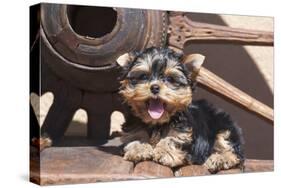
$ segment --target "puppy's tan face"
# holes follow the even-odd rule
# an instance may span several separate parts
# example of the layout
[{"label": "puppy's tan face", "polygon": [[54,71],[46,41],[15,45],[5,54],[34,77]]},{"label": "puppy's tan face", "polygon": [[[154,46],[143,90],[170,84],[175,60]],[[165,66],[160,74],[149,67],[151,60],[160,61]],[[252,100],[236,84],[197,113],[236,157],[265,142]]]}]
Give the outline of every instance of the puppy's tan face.
[{"label": "puppy's tan face", "polygon": [[121,88],[120,93],[124,98],[124,99],[132,108],[135,115],[140,118],[146,123],[151,124],[162,124],[168,122],[170,118],[175,112],[180,111],[187,107],[191,102],[192,98],[191,81],[189,77],[190,73],[184,65],[179,62],[179,57],[178,57],[170,51],[154,49],[151,49],[139,55],[131,62],[127,66],[124,80],[121,81]]}]

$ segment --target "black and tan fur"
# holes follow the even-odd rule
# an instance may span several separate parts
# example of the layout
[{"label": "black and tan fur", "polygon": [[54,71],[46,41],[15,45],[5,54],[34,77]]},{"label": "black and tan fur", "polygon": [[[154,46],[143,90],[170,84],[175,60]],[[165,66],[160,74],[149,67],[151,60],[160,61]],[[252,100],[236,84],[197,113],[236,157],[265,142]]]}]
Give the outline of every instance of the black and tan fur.
[{"label": "black and tan fur", "polygon": [[[243,164],[244,158],[242,148],[242,135],[240,130],[231,119],[229,115],[223,111],[215,108],[204,100],[192,101],[192,95],[195,84],[194,79],[192,79],[192,72],[188,65],[182,63],[183,56],[168,49],[149,48],[142,52],[136,53],[136,52],[123,55],[116,61],[124,68],[124,74],[121,78],[121,84],[120,93],[124,100],[131,108],[132,113],[127,118],[126,123],[122,126],[125,133],[121,140],[125,143],[124,152],[124,159],[136,162],[147,160],[151,160],[170,167],[176,167],[188,164],[204,164],[212,173],[222,169],[228,169]],[[164,112],[159,119],[155,119],[150,116],[148,112],[148,101],[155,100],[160,104],[164,106]],[[196,55],[189,61],[202,61],[202,59],[196,59]],[[151,89],[157,84],[157,92]]]}]

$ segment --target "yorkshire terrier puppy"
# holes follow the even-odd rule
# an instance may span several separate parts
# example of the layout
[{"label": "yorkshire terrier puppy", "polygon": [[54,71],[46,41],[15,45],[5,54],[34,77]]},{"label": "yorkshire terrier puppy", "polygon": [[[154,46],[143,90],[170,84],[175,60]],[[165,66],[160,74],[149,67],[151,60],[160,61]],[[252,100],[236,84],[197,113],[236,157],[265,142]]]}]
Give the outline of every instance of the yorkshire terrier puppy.
[{"label": "yorkshire terrier puppy", "polygon": [[193,101],[192,96],[195,85],[196,72],[193,68],[201,65],[204,60],[204,56],[197,54],[193,54],[186,57],[169,49],[163,48],[161,49],[152,47],[141,52],[128,53],[121,56],[117,59],[117,63],[123,67],[124,73],[121,77],[121,81],[120,94],[131,109],[131,113],[123,126],[124,136],[121,138],[124,143],[124,159],[135,162],[147,160],[151,160],[170,167],[176,167],[189,164],[203,164],[213,173],[223,169],[228,169],[238,166],[243,166],[244,158],[242,146],[243,141],[241,131],[231,119],[229,115],[223,111],[215,108],[204,100]]}]

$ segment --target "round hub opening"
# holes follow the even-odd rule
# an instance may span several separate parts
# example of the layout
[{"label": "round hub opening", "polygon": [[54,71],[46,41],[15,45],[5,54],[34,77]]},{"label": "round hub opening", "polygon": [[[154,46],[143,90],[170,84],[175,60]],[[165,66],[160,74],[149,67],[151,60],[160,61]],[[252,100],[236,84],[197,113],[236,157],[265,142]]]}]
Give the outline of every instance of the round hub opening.
[{"label": "round hub opening", "polygon": [[117,20],[117,12],[112,8],[97,7],[81,6],[68,6],[67,13],[70,25],[75,32],[80,35],[95,38],[99,38],[104,36],[112,31],[116,24]]}]

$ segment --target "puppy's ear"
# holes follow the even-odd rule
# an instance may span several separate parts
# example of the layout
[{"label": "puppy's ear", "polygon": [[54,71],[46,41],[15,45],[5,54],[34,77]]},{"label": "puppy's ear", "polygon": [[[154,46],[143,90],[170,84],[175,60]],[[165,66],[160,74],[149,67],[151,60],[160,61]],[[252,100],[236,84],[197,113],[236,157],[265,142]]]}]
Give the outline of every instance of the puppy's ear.
[{"label": "puppy's ear", "polygon": [[191,70],[191,77],[194,81],[196,77],[205,59],[205,56],[204,56],[200,54],[189,54],[191,55],[183,56],[182,63],[187,67],[190,72]]},{"label": "puppy's ear", "polygon": [[119,66],[124,67],[130,63],[135,59],[135,54],[131,52],[130,53],[126,53],[118,57],[116,61],[118,65],[121,65]]}]

